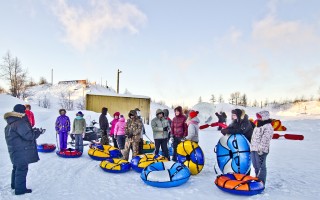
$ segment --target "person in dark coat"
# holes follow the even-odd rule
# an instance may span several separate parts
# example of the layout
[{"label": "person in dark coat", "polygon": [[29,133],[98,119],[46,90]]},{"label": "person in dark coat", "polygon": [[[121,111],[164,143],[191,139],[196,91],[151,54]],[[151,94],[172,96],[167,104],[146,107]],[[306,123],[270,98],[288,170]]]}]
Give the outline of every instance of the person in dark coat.
[{"label": "person in dark coat", "polygon": [[244,110],[236,109],[234,110],[232,110],[232,118],[233,122],[226,128],[221,130],[221,132],[223,135],[230,134],[235,134],[239,133],[244,135],[250,143],[251,141],[252,134],[253,132],[253,128],[248,118],[248,115],[246,115]]},{"label": "person in dark coat", "polygon": [[[216,112],[215,114],[218,118],[218,123],[226,124],[226,122],[227,116],[225,112],[220,111],[220,113]],[[218,130],[220,130],[223,128],[220,126],[218,126]]]},{"label": "person in dark coat", "polygon": [[27,193],[31,193],[32,190],[26,188],[26,179],[28,171],[28,164],[37,162],[39,159],[37,148],[36,140],[42,132],[42,130],[36,129],[32,129],[31,125],[25,113],[25,105],[18,104],[14,106],[13,112],[9,112],[4,115],[4,119],[7,121],[7,125],[5,128],[5,137],[10,157],[13,167],[11,178],[11,188],[15,190],[15,195],[21,195]]},{"label": "person in dark coat", "polygon": [[171,128],[171,138],[173,145],[173,151],[174,149],[172,161],[177,161],[177,147],[183,138],[187,136],[187,130],[188,128],[186,122],[187,118],[183,113],[182,108],[183,107],[179,106],[174,109],[175,115],[175,116],[172,121]]},{"label": "person in dark coat", "polygon": [[108,108],[104,107],[103,106],[101,114],[99,118],[99,123],[101,131],[102,129],[101,145],[109,145],[108,131],[109,125],[108,120],[106,116],[108,111]]}]

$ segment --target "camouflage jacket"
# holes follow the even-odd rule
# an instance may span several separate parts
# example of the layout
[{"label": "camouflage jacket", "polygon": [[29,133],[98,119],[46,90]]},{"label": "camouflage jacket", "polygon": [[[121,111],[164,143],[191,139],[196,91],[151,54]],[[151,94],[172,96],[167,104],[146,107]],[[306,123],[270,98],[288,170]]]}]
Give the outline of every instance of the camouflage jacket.
[{"label": "camouflage jacket", "polygon": [[133,135],[133,136],[132,140],[138,142],[140,141],[142,128],[143,124],[142,123],[138,118],[133,118],[135,119],[128,119],[126,125],[125,132],[127,137],[131,132]]}]

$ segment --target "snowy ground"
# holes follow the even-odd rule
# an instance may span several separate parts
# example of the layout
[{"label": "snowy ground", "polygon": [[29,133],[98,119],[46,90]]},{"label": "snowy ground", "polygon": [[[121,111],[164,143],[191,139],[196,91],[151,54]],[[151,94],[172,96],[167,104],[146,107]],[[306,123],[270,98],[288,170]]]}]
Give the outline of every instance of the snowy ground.
[{"label": "snowy ground", "polygon": [[[27,180],[27,187],[33,189],[33,193],[18,197],[13,195],[13,191],[10,187],[11,163],[8,154],[4,136],[0,137],[0,199],[46,199],[50,200],[62,198],[81,199],[150,199],[199,199],[320,199],[319,189],[320,183],[319,157],[320,153],[319,143],[320,121],[320,115],[305,116],[296,115],[288,117],[281,117],[283,123],[288,129],[288,133],[304,134],[305,141],[294,141],[281,139],[272,141],[271,150],[267,160],[268,174],[266,190],[261,194],[251,197],[235,196],[221,191],[214,185],[215,175],[214,171],[215,157],[214,148],[221,135],[216,129],[211,128],[200,132],[200,145],[205,154],[205,167],[201,173],[191,177],[187,183],[179,187],[166,189],[155,188],[145,185],[140,178],[140,174],[133,171],[123,174],[109,174],[100,169],[99,162],[90,159],[86,152],[88,147],[85,147],[85,154],[79,159],[65,159],[58,157],[55,153],[39,154],[41,160],[34,164],[30,164]],[[46,128],[47,132],[38,139],[38,143],[56,143],[54,128],[54,123],[57,116],[57,110],[48,110],[32,106],[36,117],[36,126]],[[12,110],[13,105],[22,101],[0,94],[0,115]],[[100,114],[86,111],[86,116],[97,120]],[[6,124],[4,120],[0,120],[0,129],[4,130]],[[228,114],[232,106],[224,105],[224,109]],[[151,129],[148,125],[147,130],[149,138],[152,138]],[[253,114],[257,110],[249,108],[248,113]],[[72,120],[76,111],[68,113]],[[220,106],[215,110],[220,111]],[[153,109],[157,106],[153,105]]]}]

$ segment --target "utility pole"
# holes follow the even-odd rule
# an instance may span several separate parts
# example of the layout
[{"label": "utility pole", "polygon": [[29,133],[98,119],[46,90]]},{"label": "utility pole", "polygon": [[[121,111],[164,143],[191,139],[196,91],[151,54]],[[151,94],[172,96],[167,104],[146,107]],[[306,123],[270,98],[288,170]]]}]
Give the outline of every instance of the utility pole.
[{"label": "utility pole", "polygon": [[121,73],[123,72],[118,69],[117,74],[117,92],[119,95],[119,77],[120,73]]}]

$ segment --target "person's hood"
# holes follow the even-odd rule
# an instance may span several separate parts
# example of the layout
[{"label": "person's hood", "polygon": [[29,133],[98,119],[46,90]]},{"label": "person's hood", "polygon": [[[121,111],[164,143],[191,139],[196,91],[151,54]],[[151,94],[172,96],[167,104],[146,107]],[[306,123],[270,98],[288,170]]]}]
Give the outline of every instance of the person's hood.
[{"label": "person's hood", "polygon": [[8,124],[10,124],[18,120],[23,118],[25,115],[26,114],[15,112],[7,112],[9,113],[5,113],[4,118],[6,120]]},{"label": "person's hood", "polygon": [[137,115],[137,114],[135,110],[131,110],[128,115],[130,119],[130,115],[134,116],[136,119]]},{"label": "person's hood", "polygon": [[113,115],[113,117],[118,116],[119,117],[120,116],[120,112],[115,112]]},{"label": "person's hood", "polygon": [[106,107],[102,108],[101,114],[102,113],[103,115],[107,115],[108,109],[109,108],[104,108]]},{"label": "person's hood", "polygon": [[125,118],[124,117],[120,117],[122,118],[119,118],[119,122],[125,122]]},{"label": "person's hood", "polygon": [[190,120],[191,123],[195,123],[199,124],[200,122],[199,118],[197,117],[195,117]]},{"label": "person's hood", "polygon": [[162,113],[164,116],[164,114],[163,110],[159,109],[157,109],[156,112],[156,116],[158,116],[158,114]]},{"label": "person's hood", "polygon": [[265,121],[265,120],[269,120],[270,119],[270,115],[269,111],[264,110],[266,111],[261,111],[257,113],[257,116],[260,115],[262,120]]},{"label": "person's hood", "polygon": [[246,115],[244,110],[238,109],[234,109],[236,110],[232,110],[232,114],[236,114],[237,118],[238,123],[239,122],[244,119],[245,115]]},{"label": "person's hood", "polygon": [[167,109],[163,109],[163,111],[164,117],[168,117],[169,115],[169,110]]},{"label": "person's hood", "polygon": [[179,106],[175,108],[174,111],[179,111],[181,116],[182,114],[183,116],[183,111],[181,106]]}]

